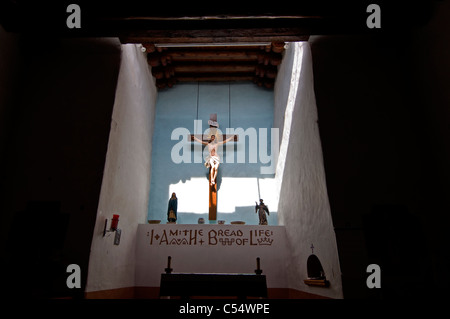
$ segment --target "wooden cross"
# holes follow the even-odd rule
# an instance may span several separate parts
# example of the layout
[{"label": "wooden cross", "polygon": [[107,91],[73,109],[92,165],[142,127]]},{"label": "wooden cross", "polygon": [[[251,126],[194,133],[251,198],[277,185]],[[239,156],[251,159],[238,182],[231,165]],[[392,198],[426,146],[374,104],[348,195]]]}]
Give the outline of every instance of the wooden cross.
[{"label": "wooden cross", "polygon": [[209,174],[209,220],[217,220],[217,183],[211,185],[211,167],[208,176]]},{"label": "wooden cross", "polygon": [[[209,135],[197,134],[189,134],[189,141],[194,142],[194,136],[201,140],[205,142],[209,142],[210,140]],[[225,140],[231,136],[224,134],[220,136],[224,137],[223,138],[223,140]],[[234,135],[234,140],[232,141],[237,142],[238,140],[238,135]]]},{"label": "wooden cross", "polygon": [[[211,184],[211,167],[208,175],[209,177],[209,220],[217,220],[217,183]],[[189,141],[193,142],[195,141],[194,136],[200,140],[204,142],[210,142],[210,136],[201,134],[195,135],[190,133],[189,137]],[[208,122],[211,128],[218,127],[217,118],[217,114],[210,114],[210,119]],[[221,139],[225,140],[230,137],[225,134],[223,134]],[[234,135],[233,141],[238,141],[238,135]]]}]

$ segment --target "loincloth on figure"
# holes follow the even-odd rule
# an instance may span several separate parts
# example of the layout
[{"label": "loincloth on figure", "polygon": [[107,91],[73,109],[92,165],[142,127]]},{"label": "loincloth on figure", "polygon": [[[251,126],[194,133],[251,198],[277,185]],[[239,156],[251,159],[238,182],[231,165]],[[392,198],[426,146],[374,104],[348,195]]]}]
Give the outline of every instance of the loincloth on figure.
[{"label": "loincloth on figure", "polygon": [[211,166],[211,162],[212,160],[215,164],[217,164],[215,163],[220,164],[220,157],[216,155],[211,156],[211,155],[207,157],[204,165],[208,168],[212,167]]}]

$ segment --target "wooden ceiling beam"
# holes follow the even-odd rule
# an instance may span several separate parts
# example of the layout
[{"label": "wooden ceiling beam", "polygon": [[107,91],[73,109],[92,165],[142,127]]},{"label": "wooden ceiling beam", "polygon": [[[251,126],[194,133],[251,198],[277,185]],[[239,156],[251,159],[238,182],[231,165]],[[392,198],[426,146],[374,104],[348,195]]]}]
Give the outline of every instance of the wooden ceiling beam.
[{"label": "wooden ceiling beam", "polygon": [[235,75],[237,74],[225,75],[201,75],[197,74],[195,75],[187,75],[185,76],[181,75],[177,75],[177,76],[173,78],[175,79],[179,82],[218,82],[239,81],[253,81],[255,77],[255,76],[251,74]]},{"label": "wooden ceiling beam", "polygon": [[277,72],[277,67],[281,62],[285,42],[274,42],[256,46],[226,46],[190,47],[180,46],[159,47],[152,43],[143,43],[148,53],[147,57],[150,66],[152,66],[152,73],[156,80],[158,88],[171,87],[179,82],[216,81],[251,81],[259,85],[269,88],[273,87]]},{"label": "wooden ceiling beam", "polygon": [[164,62],[171,63],[196,61],[207,62],[211,62],[230,61],[237,62],[254,61],[260,63],[272,61],[277,65],[277,61],[281,59],[281,54],[284,50],[285,42],[254,46],[231,46],[191,47],[187,48],[181,47],[156,47],[154,43],[141,43],[147,50],[149,62],[153,66],[158,66],[160,61],[164,66]]},{"label": "wooden ceiling beam", "polygon": [[298,28],[263,28],[261,29],[242,29],[198,30],[147,30],[135,32],[129,32],[125,37],[120,37],[121,43],[144,43],[148,42],[157,43],[229,43],[282,42],[307,41],[309,38],[309,34],[306,30]]},{"label": "wooden ceiling beam", "polygon": [[180,73],[190,73],[194,72],[199,73],[224,73],[245,72],[256,72],[256,64],[232,64],[234,63],[216,64],[214,63],[210,64],[194,63],[192,64],[174,64],[172,67],[176,75]]},{"label": "wooden ceiling beam", "polygon": [[175,50],[167,53],[171,57],[173,62],[184,61],[221,61],[225,60],[242,61],[257,60],[260,50],[234,50],[220,49],[221,48],[213,50],[204,50],[200,51],[196,50]]}]

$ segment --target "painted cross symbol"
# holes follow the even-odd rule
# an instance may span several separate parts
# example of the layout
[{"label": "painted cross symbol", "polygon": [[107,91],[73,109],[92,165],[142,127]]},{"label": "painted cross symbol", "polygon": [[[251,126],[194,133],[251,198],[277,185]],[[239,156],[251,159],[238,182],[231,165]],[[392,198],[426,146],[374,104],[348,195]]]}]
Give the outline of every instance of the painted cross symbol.
[{"label": "painted cross symbol", "polygon": [[310,247],[312,251],[312,253],[313,255],[313,251],[314,247],[312,243],[311,246],[312,247]]}]

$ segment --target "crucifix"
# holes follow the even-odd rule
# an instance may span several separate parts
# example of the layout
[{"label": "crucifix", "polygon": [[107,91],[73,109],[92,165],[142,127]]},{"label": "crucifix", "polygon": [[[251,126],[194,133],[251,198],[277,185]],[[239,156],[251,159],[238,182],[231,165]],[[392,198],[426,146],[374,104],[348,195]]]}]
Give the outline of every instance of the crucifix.
[{"label": "crucifix", "polygon": [[209,154],[204,165],[209,168],[209,220],[217,220],[217,188],[216,179],[220,162],[220,158],[217,152],[218,145],[222,145],[232,140],[236,142],[238,139],[238,135],[234,135],[228,136],[224,133],[219,139],[217,130],[218,126],[217,118],[217,114],[210,114],[210,119],[208,123],[210,127],[209,134],[203,134],[199,135],[191,134],[189,136],[189,141],[196,141],[208,147]]}]

